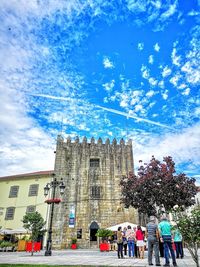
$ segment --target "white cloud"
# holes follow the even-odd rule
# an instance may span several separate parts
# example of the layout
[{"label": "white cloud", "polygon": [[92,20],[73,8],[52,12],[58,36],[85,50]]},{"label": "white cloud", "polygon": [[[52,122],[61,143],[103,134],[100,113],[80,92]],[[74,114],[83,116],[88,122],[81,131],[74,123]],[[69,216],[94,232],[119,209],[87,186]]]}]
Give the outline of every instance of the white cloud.
[{"label": "white cloud", "polygon": [[4,82],[4,88],[8,89],[1,95],[0,116],[1,130],[0,134],[1,138],[0,145],[1,149],[0,150],[1,154],[0,173],[1,176],[10,175],[42,170],[52,170],[54,167],[54,142],[55,142],[51,136],[44,132],[44,130],[38,126],[36,122],[27,115],[26,114],[26,108],[25,101],[23,104],[23,96],[19,93],[15,92],[15,98],[13,98],[12,91]]},{"label": "white cloud", "polygon": [[153,64],[154,60],[154,59],[153,55],[150,55],[149,58],[148,62],[150,63],[148,64]]},{"label": "white cloud", "polygon": [[140,50],[140,51],[144,49],[144,43],[138,43],[138,50]]},{"label": "white cloud", "polygon": [[106,56],[103,60],[103,64],[105,68],[112,68],[110,69],[114,68],[114,65],[112,61],[107,57]]},{"label": "white cloud", "polygon": [[187,85],[185,84],[181,84],[176,88],[181,89],[183,89],[187,87]]},{"label": "white cloud", "polygon": [[153,85],[151,86],[156,86],[158,82],[155,78],[151,77],[152,78],[149,78],[148,82],[149,80],[149,84]]},{"label": "white cloud", "polygon": [[142,111],[143,110],[143,106],[141,104],[137,104],[137,106],[136,104],[134,108],[135,112]]},{"label": "white cloud", "polygon": [[177,5],[177,1],[175,1],[174,4],[169,5],[169,7],[167,11],[163,13],[162,12],[161,19],[167,19],[173,15],[174,15],[175,11],[176,13]]},{"label": "white cloud", "polygon": [[170,75],[172,71],[171,70],[167,65],[166,68],[165,66],[162,72],[162,74],[163,78],[164,78]]},{"label": "white cloud", "polygon": [[120,106],[124,108],[124,107],[128,107],[129,100],[129,96],[125,93],[122,93],[121,96]]},{"label": "white cloud", "polygon": [[180,81],[180,76],[181,75],[177,74],[170,79],[170,83],[172,83],[176,88],[178,84],[179,79]]},{"label": "white cloud", "polygon": [[165,87],[164,81],[163,80],[159,82],[158,85],[160,88],[164,89]]},{"label": "white cloud", "polygon": [[177,56],[177,52],[176,48],[173,48],[172,55],[171,53],[172,62],[174,65],[178,66],[182,65],[180,64],[181,58],[181,56]]},{"label": "white cloud", "polygon": [[154,46],[154,50],[157,52],[161,51],[160,50],[160,47],[158,43],[157,42]]},{"label": "white cloud", "polygon": [[146,96],[150,98],[151,97],[155,94],[155,91],[151,90],[147,92],[146,95]]},{"label": "white cloud", "polygon": [[154,138],[151,134],[143,133],[139,133],[136,137],[135,133],[131,137],[134,141],[134,156],[136,168],[138,167],[138,162],[140,159],[144,162],[149,162],[153,154],[157,159],[162,160],[164,156],[172,156],[176,164],[176,168],[180,164],[191,162],[198,172],[198,168],[200,159],[200,138],[199,140],[200,132],[200,124],[197,124],[185,129],[180,133],[168,133],[165,135],[160,135]]},{"label": "white cloud", "polygon": [[149,69],[145,66],[143,64],[141,68],[142,76],[144,79],[148,79],[150,75],[149,73]]},{"label": "white cloud", "polygon": [[190,93],[190,88],[186,88],[184,91],[183,93],[182,91],[182,94],[188,96]]},{"label": "white cloud", "polygon": [[135,0],[137,1],[133,0],[128,0],[127,2],[128,6],[127,4],[128,9],[132,11],[133,12],[139,13],[141,12],[145,12],[146,10],[146,3],[142,0],[139,1]]},{"label": "white cloud", "polygon": [[168,90],[164,90],[166,91],[162,93],[162,96],[164,100],[167,100],[168,96]]},{"label": "white cloud", "polygon": [[111,81],[102,85],[105,89],[106,91],[111,92],[114,87],[115,83],[115,80],[111,80]]}]

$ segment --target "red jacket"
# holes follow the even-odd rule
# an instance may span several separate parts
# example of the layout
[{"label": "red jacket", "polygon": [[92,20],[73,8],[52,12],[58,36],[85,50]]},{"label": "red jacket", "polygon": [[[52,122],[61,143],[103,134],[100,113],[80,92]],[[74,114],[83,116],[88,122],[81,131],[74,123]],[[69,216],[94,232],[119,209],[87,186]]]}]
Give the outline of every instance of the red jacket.
[{"label": "red jacket", "polygon": [[144,240],[144,236],[142,231],[141,230],[137,230],[136,233],[136,239],[139,240]]}]

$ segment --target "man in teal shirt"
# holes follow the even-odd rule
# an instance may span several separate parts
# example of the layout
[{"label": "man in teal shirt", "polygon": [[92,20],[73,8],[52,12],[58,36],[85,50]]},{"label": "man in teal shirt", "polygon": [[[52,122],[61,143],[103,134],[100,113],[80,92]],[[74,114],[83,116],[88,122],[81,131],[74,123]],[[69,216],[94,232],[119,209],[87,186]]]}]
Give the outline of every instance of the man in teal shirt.
[{"label": "man in teal shirt", "polygon": [[175,255],[174,251],[172,247],[172,241],[171,226],[167,219],[167,218],[164,214],[161,219],[161,221],[158,226],[161,238],[161,242],[163,242],[164,248],[164,254],[165,260],[166,262],[164,266],[170,266],[169,257],[169,250],[173,261],[173,266],[177,266]]}]

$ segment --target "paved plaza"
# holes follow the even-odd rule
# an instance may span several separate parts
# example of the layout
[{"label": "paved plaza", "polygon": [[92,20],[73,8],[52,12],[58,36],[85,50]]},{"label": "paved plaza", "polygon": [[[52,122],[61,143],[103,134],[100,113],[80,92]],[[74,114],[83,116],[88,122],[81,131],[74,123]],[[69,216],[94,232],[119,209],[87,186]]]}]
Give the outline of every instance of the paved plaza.
[{"label": "paved plaza", "polygon": [[[30,253],[22,252],[0,252],[0,264],[4,263],[13,264],[36,264],[59,265],[74,265],[79,266],[83,265],[98,266],[133,266],[144,267],[148,266],[147,257],[147,252],[145,252],[145,259],[136,259],[127,257],[124,259],[117,259],[117,252],[101,252],[97,249],[89,250],[83,249],[71,250],[69,249],[67,250],[52,251],[52,256],[44,256],[44,251],[39,252],[34,254],[32,257]],[[179,267],[196,267],[188,251],[185,249],[185,255],[184,259],[177,259],[177,263]],[[164,260],[165,259],[161,258],[161,264],[164,264]]]}]

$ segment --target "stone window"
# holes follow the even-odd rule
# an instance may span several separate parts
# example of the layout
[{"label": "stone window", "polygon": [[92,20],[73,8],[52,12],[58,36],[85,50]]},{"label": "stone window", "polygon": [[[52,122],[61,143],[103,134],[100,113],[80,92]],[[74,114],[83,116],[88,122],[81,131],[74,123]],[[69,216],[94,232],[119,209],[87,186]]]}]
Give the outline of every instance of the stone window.
[{"label": "stone window", "polygon": [[15,207],[8,207],[6,210],[5,220],[13,220],[14,219]]},{"label": "stone window", "polygon": [[38,194],[38,192],[39,184],[32,184],[31,186],[30,184],[29,191],[28,197],[29,196],[37,196]]},{"label": "stone window", "polygon": [[100,186],[92,186],[91,190],[91,194],[92,198],[97,199],[101,198],[100,197]]},{"label": "stone window", "polygon": [[9,198],[14,198],[18,196],[19,186],[11,186],[9,196]]},{"label": "stone window", "polygon": [[90,167],[93,167],[91,168],[95,167],[99,167],[100,163],[100,160],[98,159],[90,159]]},{"label": "stone window", "polygon": [[26,213],[32,213],[36,211],[36,206],[32,205],[28,206],[27,205]]}]

